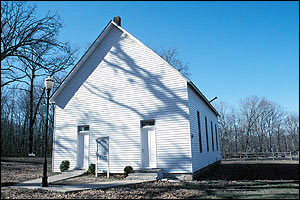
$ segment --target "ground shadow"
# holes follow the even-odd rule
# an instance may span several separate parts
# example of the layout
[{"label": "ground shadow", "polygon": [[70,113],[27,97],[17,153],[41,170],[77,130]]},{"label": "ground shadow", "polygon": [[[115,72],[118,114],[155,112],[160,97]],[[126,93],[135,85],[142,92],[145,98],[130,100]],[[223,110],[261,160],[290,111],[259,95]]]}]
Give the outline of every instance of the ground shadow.
[{"label": "ground shadow", "polygon": [[16,184],[18,184],[18,182],[4,182],[2,183],[1,181],[1,187],[5,187],[12,186]]},{"label": "ground shadow", "polygon": [[245,180],[299,180],[299,164],[221,164],[217,168],[198,178],[197,180],[240,180],[238,181]]}]

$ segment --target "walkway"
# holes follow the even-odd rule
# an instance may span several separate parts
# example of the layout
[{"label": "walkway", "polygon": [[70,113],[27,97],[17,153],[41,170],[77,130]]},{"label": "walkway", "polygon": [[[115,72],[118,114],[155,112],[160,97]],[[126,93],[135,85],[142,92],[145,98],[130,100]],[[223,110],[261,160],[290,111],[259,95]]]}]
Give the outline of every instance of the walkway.
[{"label": "walkway", "polygon": [[[85,171],[83,170],[73,170],[75,171],[65,172],[64,172],[61,174],[48,177],[48,183],[52,183],[57,181],[64,180],[71,178],[73,178],[84,174]],[[25,181],[25,182],[14,185],[15,186],[24,186],[33,185],[37,185],[41,184],[42,180],[42,178],[38,178],[38,179],[31,180],[29,181]]]},{"label": "walkway", "polygon": [[38,189],[56,192],[65,192],[63,193],[72,192],[76,192],[85,190],[96,189],[101,189],[120,186],[132,184],[136,184],[140,183],[149,182],[155,181],[157,179],[149,180],[122,180],[118,181],[102,182],[98,182],[90,184],[83,184],[61,185],[57,185],[49,184],[54,182],[71,178],[82,175],[85,171],[79,171],[75,171],[66,173],[61,173],[63,174],[48,177],[48,181],[49,185],[48,187],[41,187],[41,178],[29,181],[24,182],[13,186],[10,186],[10,188],[15,188]]}]

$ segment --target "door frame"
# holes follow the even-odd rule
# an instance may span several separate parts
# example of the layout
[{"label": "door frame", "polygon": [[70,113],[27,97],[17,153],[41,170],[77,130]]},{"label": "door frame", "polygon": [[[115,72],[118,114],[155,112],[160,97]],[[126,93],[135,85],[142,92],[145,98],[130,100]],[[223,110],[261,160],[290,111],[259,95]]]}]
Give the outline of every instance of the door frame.
[{"label": "door frame", "polygon": [[100,137],[95,139],[96,147],[96,157],[95,172],[95,177],[99,176],[98,175],[98,140],[103,139],[107,139],[108,143],[107,158],[107,178],[109,178],[110,171],[109,164],[109,154],[110,156],[109,145],[110,141],[109,136],[103,136],[105,137]]},{"label": "door frame", "polygon": [[[157,150],[156,152],[157,147],[156,134],[156,130],[155,125],[149,125],[142,127],[140,130],[140,168],[157,168]],[[150,148],[148,152],[149,154],[149,167],[144,167],[143,164],[143,151],[142,153],[143,145],[142,141],[143,139],[143,130],[151,130],[155,131],[153,133],[155,143],[154,147],[153,151],[154,149],[155,160],[154,165],[151,166],[150,157],[150,151],[151,153]],[[149,138],[148,136],[147,139]],[[149,140],[148,143],[149,145]]]},{"label": "door frame", "polygon": [[[79,131],[77,134],[77,146],[76,163],[76,168],[78,169],[82,169],[86,170],[88,169],[89,153],[89,131]],[[83,157],[81,161],[83,165],[82,168],[79,168],[79,156],[82,156],[80,155],[79,154],[79,148],[80,150],[79,141],[79,137],[83,137]]]}]

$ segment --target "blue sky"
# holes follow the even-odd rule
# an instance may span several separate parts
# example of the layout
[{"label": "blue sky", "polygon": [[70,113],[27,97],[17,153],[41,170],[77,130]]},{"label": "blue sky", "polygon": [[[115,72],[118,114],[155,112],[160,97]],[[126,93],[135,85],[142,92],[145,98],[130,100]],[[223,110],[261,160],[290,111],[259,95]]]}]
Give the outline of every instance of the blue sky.
[{"label": "blue sky", "polygon": [[267,98],[281,105],[289,111],[299,111],[299,2],[274,1],[260,2],[204,2],[200,1],[180,2],[159,2],[153,1],[149,2],[85,1],[36,1],[38,16],[44,16],[48,10],[59,14],[64,24],[59,37],[63,41],[69,41],[73,45],[80,48],[80,57],[91,43],[95,40],[110,20],[115,16],[121,16],[123,28],[149,47],[174,47],[178,48],[181,60],[188,63],[191,74],[190,78],[208,99],[218,96],[217,101],[224,101],[230,105],[237,106],[241,98],[245,98],[251,95],[256,95]]}]

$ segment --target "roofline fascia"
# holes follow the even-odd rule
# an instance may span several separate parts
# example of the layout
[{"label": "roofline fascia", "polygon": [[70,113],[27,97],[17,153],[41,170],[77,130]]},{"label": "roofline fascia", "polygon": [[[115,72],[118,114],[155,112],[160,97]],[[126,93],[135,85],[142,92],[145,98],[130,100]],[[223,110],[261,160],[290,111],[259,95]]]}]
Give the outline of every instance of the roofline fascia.
[{"label": "roofline fascia", "polygon": [[190,85],[200,96],[204,101],[211,109],[217,116],[218,117],[220,116],[218,112],[216,110],[210,103],[208,100],[202,93],[195,85],[192,81],[188,81],[188,85],[189,83]]}]

